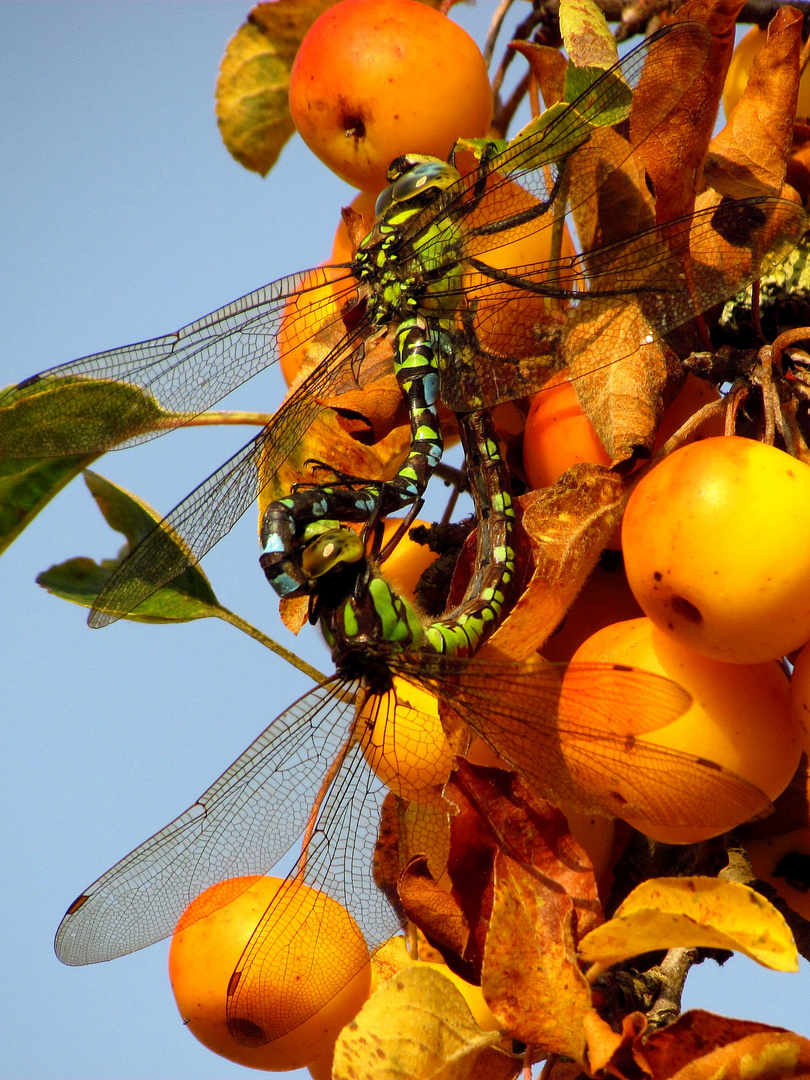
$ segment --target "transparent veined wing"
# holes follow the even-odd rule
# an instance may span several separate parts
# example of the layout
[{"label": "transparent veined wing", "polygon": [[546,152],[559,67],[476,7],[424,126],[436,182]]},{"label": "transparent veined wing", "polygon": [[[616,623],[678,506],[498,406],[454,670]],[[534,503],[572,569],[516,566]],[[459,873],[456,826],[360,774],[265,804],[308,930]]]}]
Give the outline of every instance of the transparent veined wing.
[{"label": "transparent veined wing", "polygon": [[[356,295],[357,281],[348,268],[323,267],[287,276],[246,295],[168,335],[98,353],[48,369],[0,393],[0,451],[11,457],[42,457],[95,452],[136,444],[164,433],[213,406],[226,395],[279,360],[278,332],[284,321],[287,347],[294,348],[324,329],[341,325],[341,306]],[[305,301],[311,297],[312,301],[301,319],[284,319],[290,303]],[[342,349],[338,344],[329,359],[332,370]],[[347,345],[358,337],[347,334]],[[30,415],[37,423],[25,423]]]}]

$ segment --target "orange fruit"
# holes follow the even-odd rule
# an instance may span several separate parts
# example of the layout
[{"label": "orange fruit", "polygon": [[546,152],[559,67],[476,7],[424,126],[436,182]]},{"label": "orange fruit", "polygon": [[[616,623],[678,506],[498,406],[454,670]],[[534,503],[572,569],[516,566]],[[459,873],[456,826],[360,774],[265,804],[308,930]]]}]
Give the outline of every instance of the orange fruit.
[{"label": "orange fruit", "polygon": [[290,107],[295,126],[311,150],[339,176],[362,191],[380,192],[387,183],[387,170],[393,159],[408,153],[430,154],[446,160],[457,138],[485,136],[492,113],[492,96],[485,63],[474,40],[454,22],[427,5],[411,0],[344,0],[322,14],[313,24],[302,42],[292,68],[289,92]]},{"label": "orange fruit", "polygon": [[[190,904],[177,924],[170,946],[169,973],[178,1009],[191,1034],[215,1053],[248,1067],[276,1072],[298,1068],[328,1052],[341,1028],[352,1019],[368,996],[371,978],[368,948],[353,918],[339,903],[317,890],[286,880],[266,876],[230,879],[206,890]],[[281,946],[265,966],[257,1010],[270,1001],[276,1016],[284,1016],[283,1030],[273,1032],[269,1019],[263,1029],[268,1041],[262,1046],[245,1046],[233,1039],[226,1023],[227,990],[233,973],[250,938],[272,901],[276,905],[268,926],[271,941]],[[244,1021],[255,1028],[254,1019]]]},{"label": "orange fruit", "polygon": [[[703,656],[658,630],[648,618],[640,618],[607,626],[587,639],[572,657],[572,663],[597,661],[630,665],[672,679],[691,694],[694,702],[684,715],[662,728],[637,737],[641,741],[677,750],[717,763],[756,786],[773,801],[792,779],[801,755],[801,735],[789,714],[789,683],[780,665],[773,661],[752,665],[729,664]],[[669,843],[691,843],[714,836],[742,822],[729,822],[722,828],[649,825],[628,815],[629,822],[649,837]],[[580,783],[588,787],[587,767],[579,759],[572,766]],[[701,773],[690,770],[689,777],[695,797],[710,798],[700,792]],[[671,776],[656,776],[650,783],[670,782],[675,786],[684,784],[673,771]],[[717,821],[728,817],[720,806]],[[710,781],[711,769],[704,774]]]},{"label": "orange fruit", "polygon": [[623,520],[622,539],[628,581],[640,606],[659,628],[691,648],[721,661],[744,664],[759,663],[791,652],[810,640],[810,489],[810,467],[771,446],[735,436],[706,439],[677,450],[643,478],[630,497]]}]

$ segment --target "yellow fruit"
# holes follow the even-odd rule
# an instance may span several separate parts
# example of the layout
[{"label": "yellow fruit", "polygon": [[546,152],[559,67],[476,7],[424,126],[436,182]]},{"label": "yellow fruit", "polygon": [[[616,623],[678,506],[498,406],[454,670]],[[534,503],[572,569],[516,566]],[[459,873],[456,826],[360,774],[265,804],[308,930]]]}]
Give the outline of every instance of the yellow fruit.
[{"label": "yellow fruit", "polygon": [[292,384],[307,357],[307,346],[313,336],[327,324],[335,321],[341,312],[335,289],[342,287],[332,285],[330,281],[344,275],[346,271],[330,270],[329,264],[324,264],[308,273],[297,292],[291,295],[284,308],[277,335],[280,367],[288,386]]},{"label": "yellow fruit", "polygon": [[[553,485],[560,476],[575,463],[588,462],[608,466],[610,460],[590,421],[581,407],[573,384],[568,380],[566,371],[555,376],[534,395],[527,420],[524,441],[524,467],[529,486],[534,489]],[[691,416],[704,405],[719,398],[717,391],[704,381],[689,374],[680,393],[664,412],[655,442],[656,451]],[[722,434],[723,422],[719,421],[701,427],[691,440]]]},{"label": "yellow fruit", "polygon": [[758,663],[789,653],[810,639],[810,468],[777,448],[739,437],[710,438],[677,450],[641,480],[630,499],[623,520],[622,539],[628,581],[641,607],[657,626],[685,645],[715,659],[742,664]]},{"label": "yellow fruit", "polygon": [[745,847],[754,872],[757,877],[770,883],[796,913],[810,920],[810,826],[764,839],[746,842]]},{"label": "yellow fruit", "polygon": [[790,707],[793,720],[801,734],[804,752],[810,757],[810,646],[805,646],[795,660],[790,686]]},{"label": "yellow fruit", "polygon": [[408,152],[433,155],[446,160],[457,138],[485,136],[492,112],[492,97],[485,63],[474,40],[455,23],[432,8],[412,0],[344,0],[322,14],[311,26],[301,45],[292,68],[289,92],[290,108],[295,125],[310,149],[344,180],[364,191],[379,191],[387,185],[386,171],[392,160]]},{"label": "yellow fruit", "polygon": [[[475,332],[483,350],[503,357],[532,357],[538,354],[538,327],[563,320],[564,300],[544,296],[522,288],[493,280],[483,273],[469,271],[464,275],[463,288],[470,304],[476,308]],[[535,265],[545,263],[551,258],[552,230],[550,223],[525,232],[525,226],[499,233],[497,247],[472,253],[481,261],[497,269],[527,274],[536,283],[548,283],[548,274],[531,270]],[[465,227],[472,232],[504,216],[532,210],[539,201],[517,183],[509,182],[506,186],[499,177],[497,197],[489,200],[486,195],[465,221]],[[575,253],[569,230],[563,229],[558,256],[566,260]],[[558,268],[555,283],[561,289],[572,289],[573,275],[570,269]],[[466,155],[460,167],[467,161]]]},{"label": "yellow fruit", "polygon": [[[780,666],[774,661],[755,665],[727,664],[698,654],[657,629],[649,619],[641,618],[606,626],[583,643],[573,656],[572,663],[600,661],[629,665],[671,678],[693,696],[693,704],[683,716],[662,728],[639,737],[643,741],[691,754],[721,765],[758,788],[773,800],[785,789],[797,768],[802,749],[800,734],[789,713],[789,684]],[[669,843],[689,843],[714,836],[725,829],[651,826],[627,816],[631,824],[650,837]],[[670,784],[686,798],[709,800],[710,796],[701,789],[701,774],[695,770],[679,775],[673,763],[669,770],[649,782]],[[572,766],[581,784],[589,786],[587,767],[580,759]],[[727,816],[724,808],[719,807],[718,821]],[[742,822],[728,822],[727,829]],[[711,780],[711,771],[706,770],[706,780]]]},{"label": "yellow fruit", "polygon": [[307,1068],[313,1080],[331,1080],[334,1058],[334,1045],[329,1052],[313,1061],[308,1064]]},{"label": "yellow fruit", "polygon": [[437,700],[432,694],[397,677],[394,681],[394,689],[383,698],[372,697],[363,705],[358,721],[358,728],[362,750],[371,768],[390,789],[406,800],[434,804],[441,801],[441,790],[453,766],[455,751],[445,736],[439,717]]},{"label": "yellow fruit", "polygon": [[[397,592],[410,601],[414,600],[416,587],[423,572],[438,558],[438,554],[425,545],[420,544],[411,539],[409,534],[411,529],[421,525],[428,526],[427,522],[415,519],[381,567],[384,576]],[[385,523],[383,537],[383,548],[402,524],[402,520],[397,518],[388,518]]]},{"label": "yellow fruit", "polygon": [[[288,881],[265,876],[231,879],[206,889],[183,913],[171,942],[168,967],[179,1012],[192,1035],[217,1054],[248,1067],[279,1072],[301,1067],[330,1050],[341,1028],[353,1018],[369,994],[371,975],[368,949],[355,921],[341,905],[319,891]],[[281,947],[265,966],[257,1010],[266,1002],[286,1019],[275,1037],[268,1020],[263,1029],[270,1041],[254,1048],[234,1041],[226,1024],[226,995],[231,977],[251,936],[270,903],[276,900],[276,915],[269,925],[270,940]],[[245,1022],[255,1026],[255,1018]]]}]

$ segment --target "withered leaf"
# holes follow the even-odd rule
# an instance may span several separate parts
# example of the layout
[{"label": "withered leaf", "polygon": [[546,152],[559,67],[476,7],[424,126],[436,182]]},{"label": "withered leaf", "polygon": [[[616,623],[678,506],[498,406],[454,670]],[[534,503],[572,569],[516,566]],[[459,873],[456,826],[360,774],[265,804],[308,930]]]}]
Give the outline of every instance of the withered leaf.
[{"label": "withered leaf", "polygon": [[400,972],[381,987],[365,1004],[355,1019],[342,1032],[336,1045],[332,1080],[512,1080],[519,1068],[519,1061],[501,1050],[497,1032],[484,1033],[478,1026],[461,994],[446,977],[427,965],[415,964]]},{"label": "withered leaf", "polygon": [[747,86],[722,131],[712,140],[704,167],[704,174],[708,183],[721,194],[742,197],[755,194],[780,194],[791,149],[798,92],[802,18],[796,9],[785,7],[778,10],[770,25],[766,43],[754,59]]},{"label": "withered leaf", "polygon": [[729,949],[742,952],[764,966],[781,971],[798,971],[798,956],[791,932],[780,913],[763,897],[744,885],[707,877],[651,879],[638,886],[619,907],[612,919],[587,935],[579,945],[583,961],[597,964],[597,970],[605,970],[614,964],[649,951],[679,947],[699,947]]},{"label": "withered leaf", "polygon": [[631,118],[631,141],[636,141],[635,132],[648,132],[651,127],[649,118],[660,114],[662,100],[672,103],[663,121],[638,145],[638,153],[651,179],[656,196],[657,221],[665,222],[691,212],[696,191],[695,183],[712,134],[728,65],[733,51],[736,16],[745,0],[688,0],[677,12],[674,22],[694,21],[706,25],[712,36],[709,60],[699,50],[694,63],[678,56],[676,64],[668,65],[662,59],[653,66],[648,65],[636,90]]},{"label": "withered leaf", "polygon": [[501,769],[474,765],[461,758],[453,779],[453,802],[462,795],[467,806],[475,810],[494,842],[496,852],[536,870],[538,880],[558,885],[572,901],[576,917],[575,934],[580,936],[599,925],[603,919],[591,866],[586,854],[572,836],[565,816],[555,807],[533,792],[517,774]]},{"label": "withered leaf", "polygon": [[495,886],[490,925],[482,972],[482,987],[485,998],[500,1023],[522,1041],[583,1061],[585,1043],[583,1020],[591,1005],[589,986],[578,966],[573,928],[573,902],[564,891],[553,886],[520,862],[499,853],[495,861]]},{"label": "withered leaf", "polygon": [[[635,295],[609,297],[579,307],[570,317],[561,341],[578,398],[614,464],[628,460],[652,448],[660,413],[680,386],[684,375],[677,357],[655,338],[661,327],[681,328],[698,314],[774,266],[790,252],[803,233],[806,219],[791,188],[784,188],[782,202],[737,203],[708,190],[698,199],[696,215],[667,223],[666,229],[649,232],[589,256],[589,273]],[[627,342],[635,341],[642,352],[627,355]]]},{"label": "withered leaf", "polygon": [[810,1076],[810,1040],[783,1029],[749,1021],[727,1018],[700,1010],[692,1010],[682,1015],[672,1024],[635,1041],[633,1059],[649,1080],[709,1080],[720,1076],[729,1080],[788,1080]]},{"label": "withered leaf", "polygon": [[440,950],[443,956],[449,951],[464,958],[469,940],[469,928],[463,911],[457,899],[432,879],[427,867],[427,859],[423,856],[416,855],[402,871],[398,884],[398,892],[401,907],[408,919],[421,929],[431,943]]},{"label": "withered leaf", "polygon": [[521,54],[528,62],[532,73],[538,84],[545,106],[549,108],[563,99],[565,79],[566,59],[558,49],[522,40],[510,42],[510,47]]},{"label": "withered leaf", "polygon": [[283,146],[294,130],[288,103],[289,78],[292,64],[304,34],[319,15],[337,0],[274,0],[254,6],[244,23],[228,43],[220,68],[216,89],[216,113],[222,139],[232,156],[247,168],[265,175],[275,163]]},{"label": "withered leaf", "polygon": [[560,623],[584,583],[621,518],[627,491],[626,482],[621,476],[602,467],[581,463],[570,469],[552,488],[530,493],[515,500],[522,511],[522,525],[527,537],[534,569],[526,589],[490,641],[489,650],[516,660],[526,660],[540,647]]}]

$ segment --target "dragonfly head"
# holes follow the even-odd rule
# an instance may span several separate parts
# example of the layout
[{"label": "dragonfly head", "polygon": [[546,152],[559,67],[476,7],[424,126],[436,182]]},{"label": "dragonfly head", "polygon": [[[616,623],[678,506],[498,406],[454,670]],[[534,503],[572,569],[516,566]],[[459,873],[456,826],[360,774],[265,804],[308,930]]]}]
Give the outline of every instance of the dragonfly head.
[{"label": "dragonfly head", "polygon": [[422,155],[412,154],[402,156],[394,160],[388,170],[389,186],[382,191],[376,202],[375,213],[378,218],[387,212],[394,204],[414,203],[414,210],[427,205],[441,192],[460,179],[460,173],[451,165],[441,159]]}]

